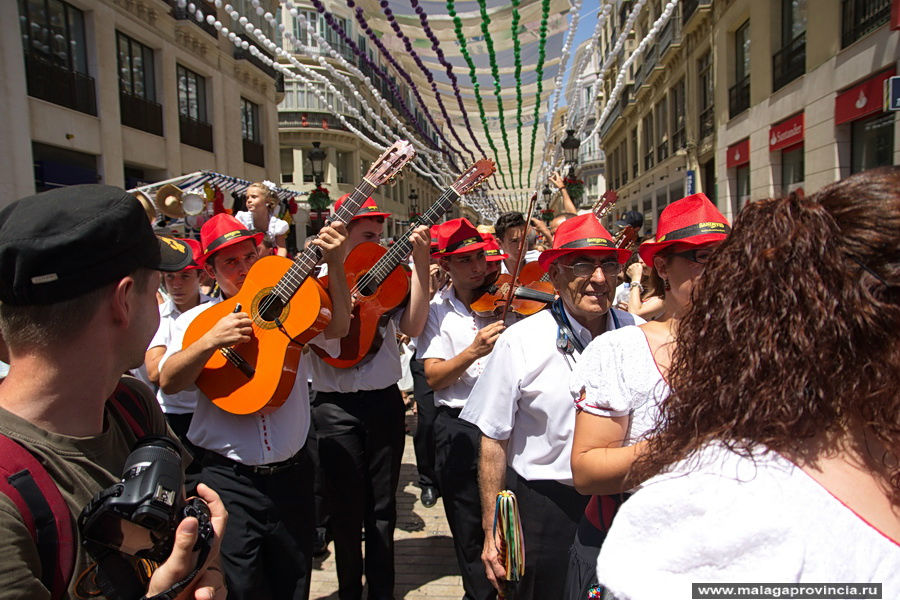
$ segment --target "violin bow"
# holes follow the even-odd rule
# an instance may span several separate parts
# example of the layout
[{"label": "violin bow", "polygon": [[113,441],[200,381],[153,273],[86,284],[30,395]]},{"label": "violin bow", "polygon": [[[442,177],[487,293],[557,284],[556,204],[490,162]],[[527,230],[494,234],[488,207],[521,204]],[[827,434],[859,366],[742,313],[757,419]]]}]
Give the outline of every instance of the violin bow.
[{"label": "violin bow", "polygon": [[505,301],[501,315],[501,321],[505,323],[505,320],[517,286],[516,284],[522,262],[524,251],[533,211],[536,204],[538,194],[536,190],[529,201],[528,211],[525,218],[525,227],[517,250],[517,254],[515,266],[512,276],[511,283],[506,295]]}]

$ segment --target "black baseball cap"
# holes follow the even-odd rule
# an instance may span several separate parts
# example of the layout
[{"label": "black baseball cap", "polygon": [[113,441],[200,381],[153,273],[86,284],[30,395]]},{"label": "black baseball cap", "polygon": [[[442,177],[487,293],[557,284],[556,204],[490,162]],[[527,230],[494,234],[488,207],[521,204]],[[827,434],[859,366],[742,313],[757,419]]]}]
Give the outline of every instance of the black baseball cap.
[{"label": "black baseball cap", "polygon": [[191,248],[176,239],[156,237],[139,201],[132,195],[117,187],[91,184],[64,187],[22,198],[0,210],[0,302],[12,305],[44,305],[69,300],[113,282],[142,267],[164,271],[178,271],[189,265],[192,259]]}]

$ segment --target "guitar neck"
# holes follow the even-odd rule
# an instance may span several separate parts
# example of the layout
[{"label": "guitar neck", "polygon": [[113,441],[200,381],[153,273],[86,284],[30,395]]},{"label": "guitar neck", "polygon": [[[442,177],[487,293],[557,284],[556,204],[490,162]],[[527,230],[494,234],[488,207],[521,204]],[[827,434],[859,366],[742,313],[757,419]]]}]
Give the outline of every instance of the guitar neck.
[{"label": "guitar neck", "polygon": [[369,270],[365,276],[358,281],[356,287],[361,289],[367,286],[378,287],[384,281],[397,266],[408,257],[412,250],[412,244],[408,239],[414,229],[420,225],[432,226],[444,215],[461,196],[450,186],[444,192],[432,206],[393,244],[385,255]]},{"label": "guitar neck", "polygon": [[[315,245],[309,245],[305,250],[296,256],[291,266],[272,291],[285,302],[289,301],[312,272],[323,256],[321,248]],[[339,222],[346,224],[354,217],[360,208],[376,187],[364,178],[328,222],[328,224]]]}]

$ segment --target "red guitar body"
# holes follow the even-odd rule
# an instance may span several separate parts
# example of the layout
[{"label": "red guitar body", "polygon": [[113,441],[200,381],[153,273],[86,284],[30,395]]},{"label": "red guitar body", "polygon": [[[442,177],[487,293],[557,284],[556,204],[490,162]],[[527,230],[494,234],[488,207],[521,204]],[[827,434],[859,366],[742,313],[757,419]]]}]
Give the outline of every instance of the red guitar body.
[{"label": "red guitar body", "polygon": [[207,362],[196,382],[199,389],[218,407],[232,414],[270,413],[281,406],[288,396],[294,384],[303,345],[323,330],[331,319],[331,302],[326,291],[314,277],[306,279],[288,303],[284,305],[274,314],[263,314],[260,303],[270,296],[271,291],[292,265],[292,261],[284,257],[270,256],[260,259],[252,266],[238,294],[207,309],[198,315],[185,332],[183,347],[187,347],[205,334],[223,317],[233,312],[238,304],[254,321],[254,334],[249,342],[231,348],[254,372],[250,375],[236,366],[220,352],[215,352]]},{"label": "red guitar body", "polygon": [[[341,354],[337,357],[331,357],[314,346],[310,347],[328,364],[337,368],[349,368],[357,365],[377,351],[383,340],[379,326],[407,299],[410,287],[410,273],[405,264],[400,264],[393,269],[380,286],[373,290],[355,289],[363,276],[367,274],[386,253],[386,249],[374,242],[364,242],[355,247],[346,258],[344,265],[348,285],[354,304],[349,334],[341,340]],[[327,275],[320,280],[325,289],[329,285]]]}]

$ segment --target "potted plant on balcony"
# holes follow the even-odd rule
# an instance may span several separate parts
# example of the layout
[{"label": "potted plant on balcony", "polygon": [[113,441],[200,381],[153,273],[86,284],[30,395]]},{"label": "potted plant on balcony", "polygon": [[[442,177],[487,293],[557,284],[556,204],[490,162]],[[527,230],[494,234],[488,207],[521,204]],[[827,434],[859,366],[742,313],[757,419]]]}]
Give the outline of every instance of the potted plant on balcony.
[{"label": "potted plant on balcony", "polygon": [[571,177],[567,176],[564,180],[564,185],[569,196],[573,203],[577,206],[584,195],[584,181],[576,177]]}]

